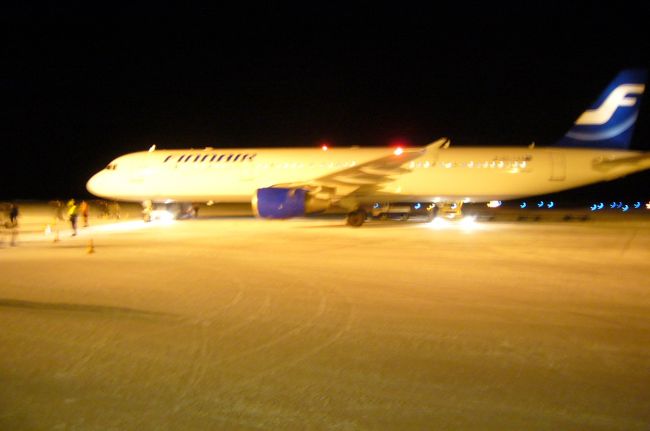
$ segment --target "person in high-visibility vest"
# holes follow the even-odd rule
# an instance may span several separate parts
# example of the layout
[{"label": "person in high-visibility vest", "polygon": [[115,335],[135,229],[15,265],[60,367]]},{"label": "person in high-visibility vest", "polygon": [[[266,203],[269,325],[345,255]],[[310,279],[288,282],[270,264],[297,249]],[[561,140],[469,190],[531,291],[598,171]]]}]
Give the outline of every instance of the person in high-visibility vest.
[{"label": "person in high-visibility vest", "polygon": [[78,212],[78,208],[74,200],[75,199],[70,199],[67,204],[68,210],[68,214],[71,225],[73,231],[72,236],[76,236],[77,234],[77,224]]}]

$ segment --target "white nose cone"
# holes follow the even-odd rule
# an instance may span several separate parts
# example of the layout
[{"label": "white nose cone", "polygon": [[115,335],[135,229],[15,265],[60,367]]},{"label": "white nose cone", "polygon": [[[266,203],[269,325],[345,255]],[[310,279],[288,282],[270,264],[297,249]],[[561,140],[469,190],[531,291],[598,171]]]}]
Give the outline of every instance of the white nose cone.
[{"label": "white nose cone", "polygon": [[103,186],[102,188],[102,182],[103,184],[102,177],[103,172],[98,172],[89,179],[86,185],[87,190],[92,194],[96,196],[103,197],[105,196],[105,191]]}]

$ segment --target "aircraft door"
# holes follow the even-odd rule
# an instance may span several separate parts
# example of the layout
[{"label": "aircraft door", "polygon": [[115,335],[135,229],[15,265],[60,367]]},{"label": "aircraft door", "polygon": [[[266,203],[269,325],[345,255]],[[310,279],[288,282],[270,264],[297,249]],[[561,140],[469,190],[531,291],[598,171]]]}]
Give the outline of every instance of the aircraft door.
[{"label": "aircraft door", "polygon": [[566,160],[565,155],[561,153],[552,152],[550,153],[551,161],[551,171],[549,181],[564,181],[566,177]]}]

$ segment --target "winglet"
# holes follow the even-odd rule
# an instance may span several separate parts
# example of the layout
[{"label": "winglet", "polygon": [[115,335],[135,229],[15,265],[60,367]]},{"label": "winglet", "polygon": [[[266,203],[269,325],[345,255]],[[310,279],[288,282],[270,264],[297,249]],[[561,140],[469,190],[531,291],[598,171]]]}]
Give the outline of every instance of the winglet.
[{"label": "winglet", "polygon": [[445,149],[449,147],[451,142],[448,138],[444,137],[443,137],[431,143],[426,146],[426,150],[443,149]]},{"label": "winglet", "polygon": [[607,148],[624,149],[629,148],[636,120],[638,115],[641,98],[645,88],[646,70],[628,69],[620,72],[590,108],[581,114],[572,127],[555,145],[566,147]]}]

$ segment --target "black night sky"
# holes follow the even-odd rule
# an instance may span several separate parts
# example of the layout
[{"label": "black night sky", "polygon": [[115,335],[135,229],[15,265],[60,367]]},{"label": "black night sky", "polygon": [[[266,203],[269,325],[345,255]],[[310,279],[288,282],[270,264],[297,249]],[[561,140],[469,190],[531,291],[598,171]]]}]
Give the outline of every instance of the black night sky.
[{"label": "black night sky", "polygon": [[[337,146],[383,146],[398,138],[422,146],[444,135],[452,138],[452,145],[549,145],[559,138],[621,68],[650,66],[650,2],[613,3],[527,2],[522,7],[504,3],[457,2],[456,8],[403,2],[368,3],[356,6],[335,2],[311,2],[181,9],[142,4],[119,7],[108,3],[105,9],[77,9],[57,5],[4,7],[1,19],[3,37],[1,83],[2,94],[2,160],[0,200],[86,197],[85,181],[119,154],[150,148],[207,147],[313,146],[325,139]],[[647,171],[600,187],[604,190],[624,190],[626,194],[648,199]],[[650,107],[644,100],[632,148],[650,151]]]}]

